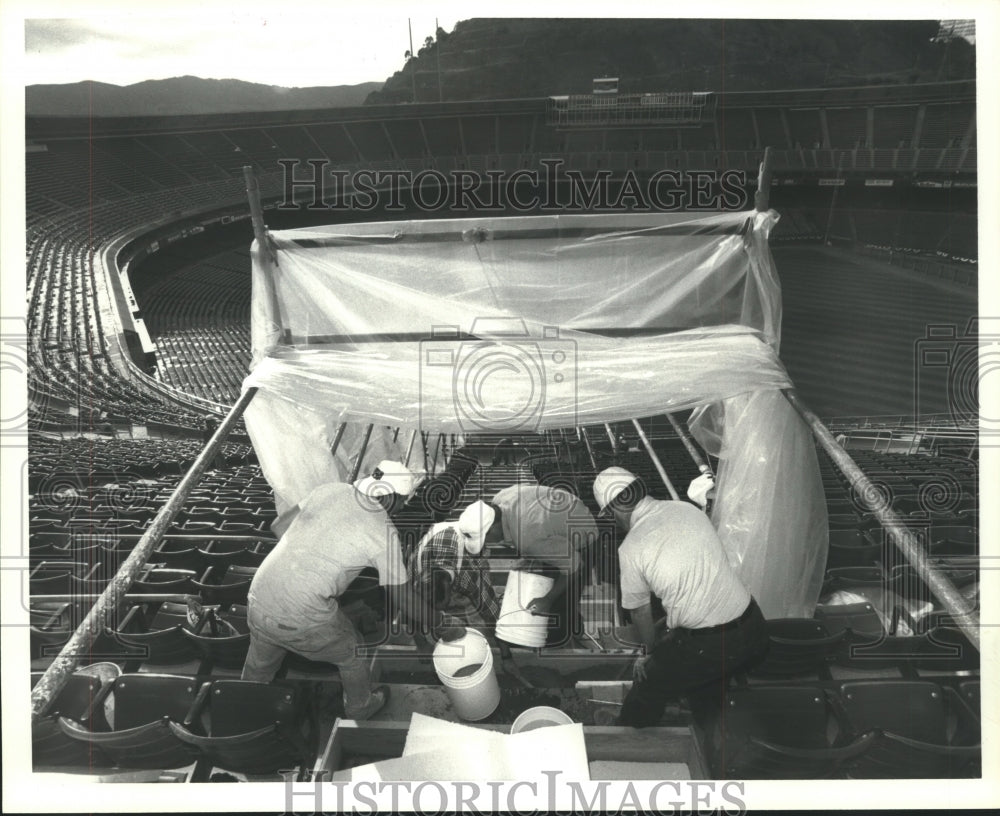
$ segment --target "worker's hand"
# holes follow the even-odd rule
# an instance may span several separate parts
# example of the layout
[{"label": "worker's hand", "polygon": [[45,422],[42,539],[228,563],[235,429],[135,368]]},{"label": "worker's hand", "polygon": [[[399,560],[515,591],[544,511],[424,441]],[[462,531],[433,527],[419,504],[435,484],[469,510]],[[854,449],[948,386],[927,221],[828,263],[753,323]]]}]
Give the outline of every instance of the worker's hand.
[{"label": "worker's hand", "polygon": [[693,480],[688,487],[687,492],[687,497],[703,508],[706,508],[709,498],[714,498],[714,494],[715,480],[711,473],[704,473]]},{"label": "worker's hand", "polygon": [[448,642],[457,640],[465,636],[466,632],[466,627],[461,624],[459,620],[450,616],[441,615],[441,619],[435,629],[434,635],[437,640]]},{"label": "worker's hand", "polygon": [[633,677],[636,682],[641,682],[647,679],[648,662],[651,658],[648,656],[642,656],[637,658],[633,668]]},{"label": "worker's hand", "polygon": [[546,594],[532,599],[524,608],[532,614],[532,615],[543,616],[547,614],[546,610],[548,605],[547,603],[548,597]]}]

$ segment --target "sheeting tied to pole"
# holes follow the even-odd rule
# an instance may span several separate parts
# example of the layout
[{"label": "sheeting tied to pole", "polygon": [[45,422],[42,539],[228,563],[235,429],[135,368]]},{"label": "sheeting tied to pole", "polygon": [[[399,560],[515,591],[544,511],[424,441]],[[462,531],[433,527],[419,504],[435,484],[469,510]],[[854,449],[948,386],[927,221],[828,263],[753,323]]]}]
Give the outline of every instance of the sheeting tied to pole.
[{"label": "sheeting tied to pole", "polygon": [[[791,384],[777,356],[780,329],[780,289],[766,239],[778,216],[772,211],[716,214],[578,215],[369,223],[271,233],[280,276],[254,245],[253,369],[244,386],[260,389],[246,412],[246,424],[281,511],[296,504],[320,483],[347,479],[360,449],[363,430],[370,422],[376,427],[360,468],[364,474],[382,458],[404,458],[407,434],[394,435],[386,426],[431,433],[525,432],[590,425],[695,408],[702,409],[692,431],[709,451],[721,457],[714,520],[731,559],[768,616],[810,615],[818,597],[827,544],[825,504],[810,432],[779,393]],[[328,453],[341,422],[347,424],[335,458]]]}]

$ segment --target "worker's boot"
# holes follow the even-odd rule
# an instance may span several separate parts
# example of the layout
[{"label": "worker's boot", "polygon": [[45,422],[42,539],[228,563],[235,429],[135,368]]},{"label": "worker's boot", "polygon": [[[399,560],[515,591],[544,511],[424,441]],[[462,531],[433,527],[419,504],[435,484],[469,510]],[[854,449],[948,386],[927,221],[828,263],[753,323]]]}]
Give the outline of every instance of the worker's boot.
[{"label": "worker's boot", "polygon": [[385,685],[379,685],[371,693],[368,703],[357,713],[345,712],[346,717],[358,721],[364,721],[369,719],[380,710],[384,707],[390,696],[390,688]]}]

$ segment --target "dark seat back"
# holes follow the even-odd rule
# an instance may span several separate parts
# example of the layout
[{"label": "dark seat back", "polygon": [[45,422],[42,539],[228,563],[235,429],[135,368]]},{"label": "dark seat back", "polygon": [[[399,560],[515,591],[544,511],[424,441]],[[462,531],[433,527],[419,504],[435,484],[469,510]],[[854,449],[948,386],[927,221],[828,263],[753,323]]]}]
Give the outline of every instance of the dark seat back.
[{"label": "dark seat back", "polygon": [[852,729],[859,734],[875,729],[891,732],[906,738],[943,746],[947,741],[947,722],[943,691],[937,684],[923,681],[888,680],[884,681],[860,681],[844,683],[840,686],[839,693]]},{"label": "dark seat back", "polygon": [[114,681],[114,724],[116,732],[140,726],[165,718],[180,722],[184,721],[197,695],[198,683],[194,678],[175,675],[144,673],[134,673],[121,676]]}]

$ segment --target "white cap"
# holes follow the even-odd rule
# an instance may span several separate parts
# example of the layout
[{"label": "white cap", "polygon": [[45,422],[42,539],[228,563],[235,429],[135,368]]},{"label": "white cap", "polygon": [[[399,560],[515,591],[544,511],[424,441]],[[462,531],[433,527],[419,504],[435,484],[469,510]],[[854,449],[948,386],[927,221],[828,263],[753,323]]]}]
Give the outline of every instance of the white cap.
[{"label": "white cap", "polygon": [[365,477],[353,483],[356,489],[368,497],[373,499],[393,493],[405,496],[409,495],[413,490],[415,478],[413,473],[401,462],[389,460],[384,460],[379,463],[371,476]]},{"label": "white cap", "polygon": [[485,502],[478,500],[468,506],[459,517],[457,529],[465,538],[466,551],[473,555],[479,554],[484,546],[484,539],[486,534],[495,521],[496,515],[495,509]]},{"label": "white cap", "polygon": [[595,499],[602,513],[613,499],[627,487],[638,479],[636,475],[621,467],[613,466],[607,468],[596,476],[593,488]]}]

